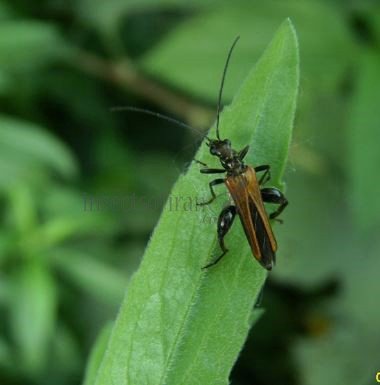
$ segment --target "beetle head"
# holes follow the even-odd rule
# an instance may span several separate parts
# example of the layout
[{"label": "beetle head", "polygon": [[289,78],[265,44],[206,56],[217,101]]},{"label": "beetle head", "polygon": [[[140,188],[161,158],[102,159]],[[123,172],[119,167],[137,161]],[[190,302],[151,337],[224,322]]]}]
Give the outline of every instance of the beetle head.
[{"label": "beetle head", "polygon": [[217,140],[219,139],[215,140],[211,140],[206,144],[209,146],[211,154],[220,158],[224,158],[228,157],[231,153],[232,149],[231,148],[231,142],[229,139],[221,140]]}]

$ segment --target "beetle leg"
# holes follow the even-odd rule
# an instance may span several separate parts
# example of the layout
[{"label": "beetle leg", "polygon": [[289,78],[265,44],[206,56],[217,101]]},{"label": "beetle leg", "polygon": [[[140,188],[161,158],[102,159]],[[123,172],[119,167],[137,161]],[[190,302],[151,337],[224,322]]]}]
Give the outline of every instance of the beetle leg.
[{"label": "beetle leg", "polygon": [[194,163],[195,162],[205,167],[209,167],[208,166],[207,164],[196,159],[194,159]]},{"label": "beetle leg", "polygon": [[256,173],[257,172],[265,171],[263,175],[261,177],[259,181],[259,185],[264,184],[270,180],[271,179],[270,166],[268,165],[261,165],[254,168]]},{"label": "beetle leg", "polygon": [[[275,219],[278,217],[288,204],[288,201],[284,195],[279,189],[275,188],[265,188],[261,189],[261,195],[264,202],[278,204],[279,206],[276,210],[269,215],[270,220],[271,219]],[[278,219],[277,220],[282,223],[282,221]]]},{"label": "beetle leg", "polygon": [[225,169],[221,169],[209,168],[207,164],[196,159],[194,159],[194,163],[195,162],[205,167],[201,169],[200,168],[200,172],[206,174],[223,173],[227,171]]},{"label": "beetle leg", "polygon": [[209,204],[215,200],[216,196],[213,186],[224,183],[225,181],[225,179],[219,178],[221,179],[216,179],[210,182],[209,185],[209,186],[211,193],[212,196],[208,201],[202,202],[197,203],[198,206],[208,205]]},{"label": "beetle leg", "polygon": [[249,145],[248,145],[242,149],[238,154],[239,159],[242,160],[243,160],[247,153],[249,149]]},{"label": "beetle leg", "polygon": [[223,169],[207,168],[204,168],[200,169],[200,172],[204,174],[210,174],[221,173],[225,173],[226,171],[227,170]]},{"label": "beetle leg", "polygon": [[220,246],[222,250],[222,254],[213,261],[201,269],[205,269],[218,263],[221,259],[228,251],[224,243],[224,238],[227,233],[231,227],[235,218],[236,214],[236,206],[231,205],[224,208],[220,214],[218,220],[217,227],[218,241]]}]

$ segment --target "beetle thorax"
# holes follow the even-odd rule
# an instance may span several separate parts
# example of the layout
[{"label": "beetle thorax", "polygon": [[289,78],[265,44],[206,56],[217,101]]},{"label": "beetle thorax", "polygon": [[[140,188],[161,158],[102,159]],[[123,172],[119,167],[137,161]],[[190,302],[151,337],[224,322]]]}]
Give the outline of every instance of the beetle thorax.
[{"label": "beetle thorax", "polygon": [[239,175],[244,172],[246,168],[245,164],[241,161],[237,155],[237,154],[234,150],[234,152],[233,156],[224,158],[220,158],[221,165],[222,165],[225,170],[226,170],[228,175]]}]

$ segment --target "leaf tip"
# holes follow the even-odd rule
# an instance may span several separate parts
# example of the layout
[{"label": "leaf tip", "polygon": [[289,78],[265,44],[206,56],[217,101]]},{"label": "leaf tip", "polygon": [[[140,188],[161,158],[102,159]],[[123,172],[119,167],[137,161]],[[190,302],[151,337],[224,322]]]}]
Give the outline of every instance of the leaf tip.
[{"label": "leaf tip", "polygon": [[287,17],[281,25],[280,28],[280,30],[288,30],[289,34],[292,38],[296,47],[297,47],[298,50],[298,39],[296,29],[290,17]]},{"label": "leaf tip", "polygon": [[299,83],[299,49],[298,36],[294,25],[290,17],[287,17],[282,23],[279,29],[279,34],[283,40],[287,40],[288,45],[291,50],[294,54],[295,65],[297,84],[296,88],[298,91]]}]

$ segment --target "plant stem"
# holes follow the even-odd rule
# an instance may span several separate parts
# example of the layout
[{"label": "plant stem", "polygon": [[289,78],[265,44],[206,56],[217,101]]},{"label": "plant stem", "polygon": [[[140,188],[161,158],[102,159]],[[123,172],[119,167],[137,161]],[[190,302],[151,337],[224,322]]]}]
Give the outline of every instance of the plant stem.
[{"label": "plant stem", "polygon": [[184,120],[195,127],[208,127],[215,113],[213,110],[194,103],[190,99],[171,90],[160,84],[156,81],[147,77],[147,76],[137,69],[130,59],[125,57],[117,61],[112,61],[101,58],[91,53],[83,51],[79,51],[76,56],[75,65],[83,71],[91,74],[108,81],[122,88],[132,92],[154,103]]}]

